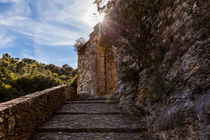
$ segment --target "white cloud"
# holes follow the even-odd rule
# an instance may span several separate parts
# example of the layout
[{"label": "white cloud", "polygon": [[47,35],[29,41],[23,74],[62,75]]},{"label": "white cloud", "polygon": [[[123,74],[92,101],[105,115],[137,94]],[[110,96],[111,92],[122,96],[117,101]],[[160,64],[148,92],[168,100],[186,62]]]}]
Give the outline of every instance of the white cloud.
[{"label": "white cloud", "polygon": [[87,28],[92,28],[96,23],[96,21],[92,18],[93,14],[96,10],[96,6],[93,5],[93,0],[54,0],[53,2],[50,0],[45,0],[44,4],[43,1],[44,0],[36,0],[36,5],[38,9],[39,14],[42,21],[48,22],[49,21],[54,22],[58,22],[66,24],[68,24],[76,26],[84,26]]},{"label": "white cloud", "polygon": [[34,50],[35,56],[37,61],[43,62],[43,63],[47,64],[51,63],[49,62],[53,60],[50,60],[49,56],[44,52],[46,51],[42,51],[44,50],[39,46],[34,46]]},{"label": "white cloud", "polygon": [[22,52],[22,57],[27,58],[35,59],[33,55],[31,55],[31,50],[27,49],[23,49]]},{"label": "white cloud", "polygon": [[2,16],[6,16],[7,18],[8,19],[14,16],[29,16],[31,13],[30,7],[29,6],[26,1],[27,0],[0,0],[0,2],[10,4],[10,5],[5,11],[1,11],[0,15]]},{"label": "white cloud", "polygon": [[[97,23],[92,16],[95,11],[96,11],[96,7],[92,4],[94,0],[37,0],[33,1],[21,0],[8,0],[13,3],[10,9],[5,12],[0,13],[0,26],[3,26],[13,31],[20,33],[33,40],[36,44],[40,45],[55,46],[64,46],[68,45],[70,46],[74,44],[76,39],[80,37],[84,37],[84,38],[88,39],[89,34],[91,31],[93,26]],[[34,11],[36,14],[36,19],[32,17]],[[29,9],[32,4],[33,10]],[[1,0],[0,2],[5,2],[5,0]]]},{"label": "white cloud", "polygon": [[2,3],[14,2],[18,2],[22,0],[0,0],[1,4]]},{"label": "white cloud", "polygon": [[60,26],[57,26],[59,27],[53,25],[41,23],[40,22],[32,21],[31,19],[27,19],[24,21],[28,24],[25,24],[19,25],[18,29],[17,26],[11,27],[12,30],[19,33],[26,35],[29,38],[33,40],[36,44],[41,45],[54,46],[58,46],[73,45],[75,41],[75,36],[79,36],[80,34],[76,32],[73,32],[64,28]]},{"label": "white cloud", "polygon": [[76,63],[78,58],[76,57],[67,57],[65,58],[61,58],[57,59],[57,63],[62,64],[66,63],[67,62],[71,63],[71,65],[73,68],[77,68],[77,63]]},{"label": "white cloud", "polygon": [[[8,7],[2,11],[0,8],[0,47],[7,47],[15,45],[15,40],[23,36],[31,40],[35,43],[26,46],[32,46],[34,45],[33,49],[29,48],[25,48],[20,51],[23,57],[28,57],[46,63],[54,63],[60,64],[69,62],[73,67],[77,68],[77,59],[75,55],[71,57],[65,58],[55,56],[56,61],[52,59],[54,59],[54,54],[50,54],[50,49],[47,53],[45,46],[60,47],[65,47],[72,46],[77,38],[83,37],[87,40],[91,31],[93,30],[93,26],[97,23],[97,19],[93,18],[93,13],[96,12],[96,8],[93,4],[93,0],[29,0],[0,0],[0,3],[10,3]],[[72,52],[69,53],[73,54]]]},{"label": "white cloud", "polygon": [[7,31],[5,29],[1,28],[0,29],[0,34],[1,32],[0,37],[0,48],[2,48],[9,47],[13,45],[13,41],[15,40],[15,37],[10,35],[8,35]]}]

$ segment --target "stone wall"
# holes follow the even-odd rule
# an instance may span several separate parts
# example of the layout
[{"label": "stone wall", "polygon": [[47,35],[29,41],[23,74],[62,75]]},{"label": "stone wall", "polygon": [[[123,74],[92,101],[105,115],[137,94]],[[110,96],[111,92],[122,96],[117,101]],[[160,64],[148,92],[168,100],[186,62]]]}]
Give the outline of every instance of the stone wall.
[{"label": "stone wall", "polygon": [[82,93],[94,95],[97,93],[97,86],[96,88],[97,82],[97,47],[99,43],[99,32],[98,27],[97,25],[94,29],[94,32],[90,35],[90,39],[83,47],[78,50],[78,84],[77,93],[81,94]]},{"label": "stone wall", "polygon": [[36,128],[49,119],[55,112],[58,109],[62,106],[67,99],[69,99],[74,96],[65,85],[61,85],[63,86],[59,86],[48,89],[28,95],[9,101],[0,104],[0,139],[3,140],[13,139],[24,140],[30,139],[30,138],[36,130]]},{"label": "stone wall", "polygon": [[97,94],[99,95],[112,94],[115,90],[115,88],[117,81],[116,71],[114,57],[114,53],[111,42],[108,42],[108,40],[102,36],[101,35],[100,42],[98,48],[97,68],[97,84],[98,82],[97,89]]},{"label": "stone wall", "polygon": [[110,94],[114,92],[117,79],[116,75],[114,58],[113,56],[114,54],[111,43],[103,40],[105,39],[101,36],[100,29],[101,24],[99,24],[94,27],[94,31],[95,32],[91,33],[90,38],[83,47],[78,50],[78,89],[77,89],[79,94],[82,93],[89,94],[93,96],[98,96],[108,94]]}]

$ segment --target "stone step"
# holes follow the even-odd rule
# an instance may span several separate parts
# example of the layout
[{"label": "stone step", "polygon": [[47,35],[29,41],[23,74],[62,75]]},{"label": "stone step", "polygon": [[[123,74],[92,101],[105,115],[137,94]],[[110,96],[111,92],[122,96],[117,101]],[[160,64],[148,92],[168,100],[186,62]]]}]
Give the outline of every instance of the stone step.
[{"label": "stone step", "polygon": [[94,103],[105,104],[116,104],[117,102],[113,100],[85,100],[83,101],[66,101],[65,104],[90,104]]},{"label": "stone step", "polygon": [[119,129],[113,128],[76,128],[78,129],[74,128],[75,129],[67,128],[39,128],[38,131],[40,133],[55,132],[61,132],[76,133],[80,133],[84,132],[89,133],[112,133],[110,132],[115,133],[137,133],[145,131],[145,129],[143,128],[117,128]]},{"label": "stone step", "polygon": [[57,140],[59,139],[66,140],[70,139],[75,140],[137,140],[142,139],[142,135],[146,130],[144,126],[140,125],[140,122],[135,118],[131,118],[126,114],[122,111],[117,108],[115,103],[117,103],[112,100],[96,99],[91,100],[77,101],[67,101],[61,109],[57,111],[57,113],[47,122],[38,128],[37,132],[31,140]]},{"label": "stone step", "polygon": [[108,96],[106,97],[101,97],[93,98],[89,98],[85,99],[86,101],[89,100],[114,100],[110,97]]},{"label": "stone step", "polygon": [[83,113],[77,112],[70,113],[68,112],[56,112],[55,115],[80,115],[84,114],[95,115],[109,115],[114,114],[112,115],[118,114],[122,114],[126,115],[128,113],[122,112],[109,112],[101,113],[93,112],[89,113],[81,112]]},{"label": "stone step", "polygon": [[83,103],[85,104],[65,104],[61,109],[57,111],[57,114],[101,114],[99,113],[104,114],[102,113],[106,114],[110,114],[123,113],[122,111],[116,108],[116,105],[112,104],[103,104],[93,103],[91,104],[87,103],[89,104]]},{"label": "stone step", "polygon": [[81,133],[77,133],[59,132],[47,132],[43,133],[40,133],[36,134],[33,140],[150,140],[142,137],[142,134],[138,133],[104,133],[84,133],[86,132]]},{"label": "stone step", "polygon": [[38,128],[38,132],[87,132],[139,132],[144,130],[144,127],[140,125],[138,121],[136,120],[132,120],[132,121],[126,116],[121,114],[111,115],[98,115],[81,114],[77,115],[57,115],[55,116],[43,125],[42,126]]}]

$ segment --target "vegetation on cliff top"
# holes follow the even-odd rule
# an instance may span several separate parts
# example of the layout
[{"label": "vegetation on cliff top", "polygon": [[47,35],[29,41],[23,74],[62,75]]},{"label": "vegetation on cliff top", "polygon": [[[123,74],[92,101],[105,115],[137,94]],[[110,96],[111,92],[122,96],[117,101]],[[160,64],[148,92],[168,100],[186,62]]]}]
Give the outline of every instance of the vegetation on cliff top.
[{"label": "vegetation on cliff top", "polygon": [[2,58],[0,58],[0,102],[9,100],[21,96],[48,88],[58,85],[62,84],[66,84],[71,81],[71,80],[76,74],[76,70],[66,64],[61,67],[51,64],[47,65],[43,63],[38,62],[35,60],[27,58],[24,58],[21,60],[18,58],[11,57],[9,54],[3,54]]}]

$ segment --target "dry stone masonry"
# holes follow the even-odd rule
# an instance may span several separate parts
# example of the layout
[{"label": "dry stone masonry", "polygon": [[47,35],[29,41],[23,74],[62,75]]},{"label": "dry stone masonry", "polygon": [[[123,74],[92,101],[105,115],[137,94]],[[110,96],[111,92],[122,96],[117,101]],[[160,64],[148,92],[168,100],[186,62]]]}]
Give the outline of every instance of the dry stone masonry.
[{"label": "dry stone masonry", "polygon": [[67,99],[71,99],[70,97],[74,95],[70,92],[66,86],[59,86],[52,88],[48,89],[18,98],[10,101],[6,102],[0,104],[0,139],[3,140],[27,140],[31,139],[32,135],[36,131],[37,127],[50,118],[55,112],[57,110],[62,106]]},{"label": "dry stone masonry", "polygon": [[90,34],[90,39],[83,47],[78,50],[78,94],[83,93],[90,94],[93,96],[97,96],[114,93],[117,80],[115,66],[114,57],[114,53],[111,44],[101,36],[100,29],[101,24],[99,24],[94,27],[94,32]]}]

